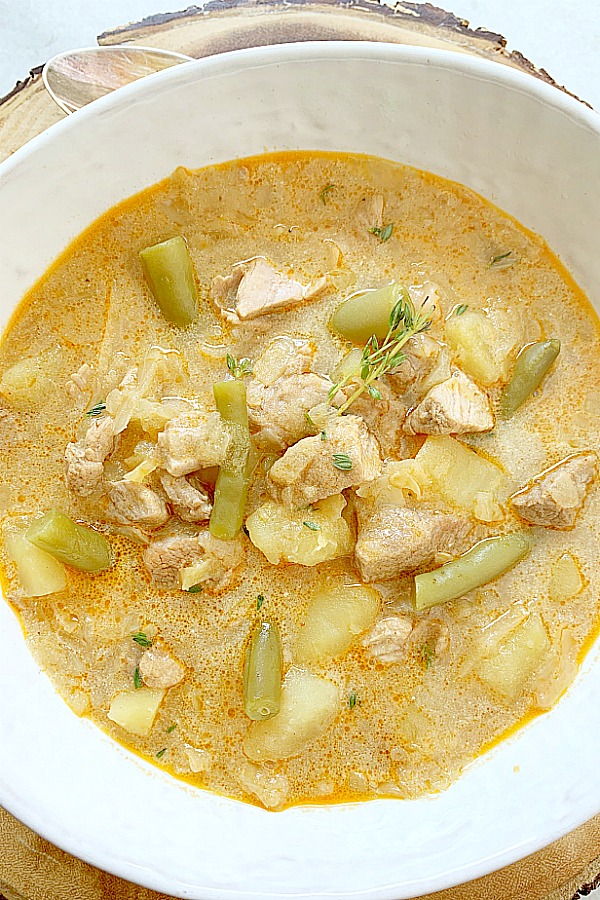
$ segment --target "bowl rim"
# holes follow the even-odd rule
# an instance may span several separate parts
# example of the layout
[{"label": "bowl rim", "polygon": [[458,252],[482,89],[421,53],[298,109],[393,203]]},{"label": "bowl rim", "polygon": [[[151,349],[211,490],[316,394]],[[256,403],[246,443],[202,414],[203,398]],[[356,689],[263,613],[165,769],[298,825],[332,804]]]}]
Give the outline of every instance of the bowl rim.
[{"label": "bowl rim", "polygon": [[[49,141],[62,140],[62,136],[111,110],[122,109],[140,96],[150,95],[164,84],[196,78],[243,72],[244,68],[296,61],[307,61],[367,59],[431,65],[443,70],[449,69],[513,88],[557,109],[576,122],[583,125],[600,137],[600,115],[573,97],[531,75],[488,59],[460,54],[454,50],[364,41],[311,41],[236,50],[184,63],[143,78],[93,102],[51,126],[19,149],[0,165],[0,184],[30,156],[41,151]],[[174,885],[160,873],[141,873],[135,862],[86,848],[78,848],[75,835],[70,842],[58,832],[57,823],[44,820],[31,805],[10,792],[0,798],[5,809],[31,829],[58,847],[99,868],[157,891],[173,890]],[[600,809],[600,802],[578,803],[576,814],[536,840],[514,844],[481,861],[477,860],[457,871],[424,879],[412,888],[419,893],[403,893],[402,897],[414,897],[462,884],[503,868],[548,845],[585,822]],[[367,891],[319,893],[322,897],[350,898],[358,896],[394,900],[399,884]],[[237,890],[207,888],[204,896],[226,900],[247,896],[266,899],[281,895],[267,892],[244,893]],[[585,657],[588,663],[597,646],[596,642]],[[372,800],[371,804],[399,802],[392,800]],[[338,804],[335,808],[354,807],[363,804]],[[199,895],[186,892],[172,896],[195,897]],[[291,893],[285,896],[300,898],[308,895]],[[100,736],[107,737],[97,726],[92,726]],[[518,740],[518,734],[505,740]],[[582,673],[585,663],[578,668]]]},{"label": "bowl rim", "polygon": [[[470,74],[480,73],[485,80],[511,85],[537,97],[592,128],[595,132],[600,132],[600,113],[561,88],[541,80],[534,75],[487,58],[464,54],[455,49],[433,48],[405,44],[373,41],[314,40],[236,49],[196,59],[183,60],[180,64],[140,78],[80,108],[54,123],[20,147],[0,164],[0,179],[4,177],[48,140],[84,121],[102,114],[105,109],[123,107],[139,93],[151,92],[158,79],[160,83],[186,77],[181,73],[206,69],[206,76],[221,74],[228,71],[234,60],[247,60],[248,65],[284,61],[288,56],[313,60],[321,58],[331,59],[352,57],[380,59],[388,55],[404,57],[408,61],[437,63]],[[109,49],[101,47],[92,49]]]}]

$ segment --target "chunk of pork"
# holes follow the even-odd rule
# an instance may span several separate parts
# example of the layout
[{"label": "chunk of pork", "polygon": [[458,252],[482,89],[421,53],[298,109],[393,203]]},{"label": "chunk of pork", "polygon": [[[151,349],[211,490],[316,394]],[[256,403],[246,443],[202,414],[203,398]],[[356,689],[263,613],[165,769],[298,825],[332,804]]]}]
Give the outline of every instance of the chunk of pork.
[{"label": "chunk of pork", "polygon": [[358,520],[358,532],[355,550],[355,561],[364,582],[374,582],[390,580],[405,574],[433,567],[438,553],[450,553],[456,556],[467,549],[469,533],[472,527],[469,520],[455,515],[421,509],[374,504],[358,497],[356,505]]},{"label": "chunk of pork", "polygon": [[408,639],[413,629],[412,621],[406,616],[391,616],[379,620],[368,634],[363,638],[362,643],[368,654],[381,663],[388,664],[400,662],[404,660],[407,654],[406,647]]},{"label": "chunk of pork", "polygon": [[[381,382],[377,385],[380,395],[380,399],[374,398],[365,392],[350,405],[349,412],[353,415],[360,416],[377,439],[385,457],[392,455],[399,458],[403,458],[410,455],[410,439],[406,437],[403,428],[406,412],[406,406],[395,397],[393,393],[387,385]],[[348,398],[356,388],[355,382],[351,384],[344,389],[344,393]]]},{"label": "chunk of pork", "polygon": [[429,390],[424,398],[408,416],[404,427],[407,434],[459,434],[490,431],[494,426],[494,420],[489,399],[486,393],[477,386],[469,377],[459,370],[455,370],[450,378],[436,385]]},{"label": "chunk of pork", "polygon": [[158,448],[157,458],[161,467],[174,477],[180,477],[200,469],[220,465],[225,455],[228,446],[229,436],[218,412],[207,413],[200,410],[179,415],[167,422],[163,431],[158,434],[157,442]]},{"label": "chunk of pork", "polygon": [[203,522],[209,519],[212,509],[212,504],[207,493],[192,486],[185,477],[175,477],[163,470],[159,475],[160,482],[176,515],[184,521],[191,522]]},{"label": "chunk of pork", "polygon": [[433,610],[431,615],[421,616],[415,625],[411,638],[412,645],[419,650],[426,649],[437,662],[442,661],[447,655],[451,645],[451,632],[448,622],[444,620],[442,611],[437,613]]},{"label": "chunk of pork", "polygon": [[534,478],[532,484],[511,496],[511,503],[518,515],[526,521],[536,525],[566,528],[573,526],[577,515],[583,505],[588,487],[597,474],[597,458],[595,452],[571,456]]},{"label": "chunk of pork", "polygon": [[314,433],[314,429],[307,418],[307,414],[313,407],[327,402],[332,382],[323,376],[309,373],[282,377],[269,387],[265,387],[257,381],[252,382],[248,387],[247,397],[249,422],[252,429],[257,430],[256,445],[262,449],[281,450],[291,446],[301,439]]},{"label": "chunk of pork", "polygon": [[310,300],[321,294],[328,286],[328,279],[323,277],[307,285],[293,279],[279,271],[262,256],[250,261],[237,264],[229,276],[216,276],[212,281],[211,296],[226,318],[234,324],[299,304],[306,300]]},{"label": "chunk of pork", "polygon": [[155,527],[163,524],[169,519],[169,513],[165,501],[150,488],[140,483],[123,480],[109,484],[108,494],[118,521],[124,524],[134,524],[149,527]]},{"label": "chunk of pork", "polygon": [[214,537],[206,530],[193,535],[173,535],[152,541],[143,552],[143,560],[155,583],[168,588],[177,588],[179,584],[179,570],[197,564],[206,563],[202,586],[211,593],[226,588],[232,581],[237,570],[243,561],[244,553],[240,542],[236,540],[225,541]]},{"label": "chunk of pork", "polygon": [[145,685],[151,688],[166,690],[178,684],[183,680],[185,673],[184,667],[165,650],[159,647],[150,647],[141,655],[138,666],[140,675]]},{"label": "chunk of pork", "polygon": [[423,392],[418,390],[419,386],[423,384],[428,389],[434,385],[429,383],[430,377],[439,372],[438,382],[446,380],[451,375],[448,349],[438,341],[426,333],[422,333],[414,336],[408,340],[403,349],[405,360],[388,375],[389,384],[397,394],[402,394],[412,387],[413,392],[421,396]]},{"label": "chunk of pork", "polygon": [[105,416],[91,422],[83,438],[76,442],[70,442],[65,449],[66,477],[67,486],[72,492],[80,496],[88,496],[102,487],[104,472],[104,462],[113,451],[115,446],[115,440],[113,432],[113,421],[111,417]]},{"label": "chunk of pork", "polygon": [[349,415],[336,418],[328,426],[325,435],[304,438],[287,450],[281,458],[275,461],[269,472],[270,487],[274,498],[293,508],[297,508],[339,493],[350,487],[356,487],[377,477],[381,471],[382,463],[379,448],[376,440],[360,417]]}]

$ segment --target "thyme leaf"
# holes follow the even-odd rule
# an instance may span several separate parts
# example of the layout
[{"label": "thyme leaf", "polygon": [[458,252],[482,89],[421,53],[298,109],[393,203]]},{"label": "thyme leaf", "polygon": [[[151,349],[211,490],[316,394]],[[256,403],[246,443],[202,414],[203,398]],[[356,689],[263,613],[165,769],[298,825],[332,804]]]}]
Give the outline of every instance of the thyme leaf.
[{"label": "thyme leaf", "polygon": [[337,453],[332,456],[333,465],[340,470],[345,471],[349,471],[353,465],[352,461],[348,455],[344,453]]},{"label": "thyme leaf", "polygon": [[177,727],[177,723],[175,723],[166,728],[166,733],[169,734],[173,732]]},{"label": "thyme leaf", "polygon": [[468,304],[461,304],[456,308],[455,313],[456,316],[461,316],[468,308]]},{"label": "thyme leaf", "polygon": [[203,588],[204,587],[200,584],[197,584],[190,586],[187,590],[188,593],[198,593],[202,592]]},{"label": "thyme leaf", "polygon": [[435,657],[435,651],[429,644],[425,643],[419,647],[418,654],[420,660],[424,665],[426,669],[429,669]]},{"label": "thyme leaf", "polygon": [[143,683],[139,669],[137,666],[134,673],[134,687],[136,690],[142,688]]},{"label": "thyme leaf", "polygon": [[327,206],[328,200],[328,195],[335,189],[335,185],[332,183],[328,184],[321,190],[319,195],[322,203]]},{"label": "thyme leaf", "polygon": [[99,401],[89,410],[85,414],[89,418],[98,417],[106,410],[106,405],[103,401]]},{"label": "thyme leaf", "polygon": [[132,635],[133,641],[137,643],[141,647],[145,649],[150,648],[153,643],[147,636],[144,632],[138,631]]},{"label": "thyme leaf", "polygon": [[257,597],[256,607],[257,611],[259,611],[265,601],[265,599],[263,595],[259,594]]},{"label": "thyme leaf", "polygon": [[310,521],[304,521],[303,524],[304,526],[313,531],[319,531],[321,530],[321,526],[317,523]]},{"label": "thyme leaf", "polygon": [[382,243],[387,242],[393,233],[394,225],[393,223],[389,223],[381,228],[376,226],[368,229],[370,233],[378,237]]},{"label": "thyme leaf", "polygon": [[[507,259],[512,256],[513,252],[514,251],[510,250],[506,252],[495,256],[491,260],[488,267],[488,269]],[[513,259],[508,263],[504,265],[512,265],[517,259]]]},{"label": "thyme leaf", "polygon": [[357,698],[357,694],[354,689],[350,694],[348,702],[349,707],[352,711],[358,702],[359,706],[361,701]]},{"label": "thyme leaf", "polygon": [[155,754],[155,758],[159,759],[162,758],[167,751],[166,747],[160,750]]}]

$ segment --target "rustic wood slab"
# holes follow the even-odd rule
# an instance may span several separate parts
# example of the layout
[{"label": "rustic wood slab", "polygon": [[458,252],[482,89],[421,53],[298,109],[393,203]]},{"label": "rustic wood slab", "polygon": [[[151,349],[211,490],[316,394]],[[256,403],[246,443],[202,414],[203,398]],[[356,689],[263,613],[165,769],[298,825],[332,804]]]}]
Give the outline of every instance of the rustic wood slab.
[{"label": "rustic wood slab", "polygon": [[[508,51],[504,37],[488,31],[469,28],[469,23],[433,5],[402,1],[392,8],[372,0],[293,0],[285,4],[278,0],[211,0],[203,8],[193,7],[178,13],[159,14],[99,35],[98,44],[132,43],[176,51],[198,58],[233,49],[302,40],[334,39],[387,41],[450,49],[493,59],[526,72],[551,84],[556,84],[544,69],[538,69],[517,51]],[[0,900],[170,900],[166,897],[110,876],[55,848],[0,808]],[[600,815],[555,844],[503,870],[453,890],[436,893],[422,900],[578,900],[600,883]],[[0,163],[19,147],[65,116],[45,92],[38,66],[0,102]]]},{"label": "rustic wood slab", "polygon": [[[506,39],[500,35],[483,29],[471,29],[467,22],[442,9],[427,3],[402,2],[392,7],[374,0],[295,0],[286,4],[278,0],[211,0],[205,6],[189,8],[181,12],[154,15],[138,23],[126,25],[97,37],[100,45],[132,43],[174,50],[198,58],[234,49],[295,41],[336,39],[385,41],[449,49],[489,58],[533,75],[550,84],[557,84],[544,69],[538,69],[518,51],[508,51]],[[41,67],[37,67],[5,97],[0,99],[0,163],[25,142],[59,120],[63,115],[47,95],[41,81]]]}]

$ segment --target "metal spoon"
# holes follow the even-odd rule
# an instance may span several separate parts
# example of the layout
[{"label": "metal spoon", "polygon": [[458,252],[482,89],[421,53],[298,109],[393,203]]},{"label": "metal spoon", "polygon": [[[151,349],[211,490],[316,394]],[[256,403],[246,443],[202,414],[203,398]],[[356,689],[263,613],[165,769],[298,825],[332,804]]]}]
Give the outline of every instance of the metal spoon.
[{"label": "metal spoon", "polygon": [[97,99],[129,83],[172,66],[191,61],[191,57],[179,53],[152,48],[124,44],[111,46],[86,48],[64,52],[55,56],[46,63],[42,72],[43,82],[50,95],[62,110],[69,114]]}]

